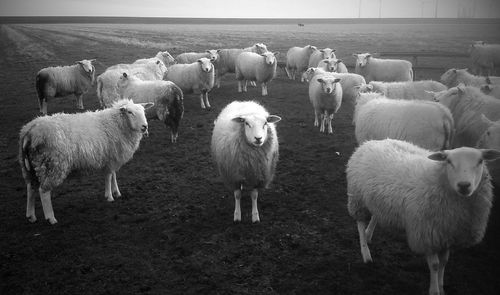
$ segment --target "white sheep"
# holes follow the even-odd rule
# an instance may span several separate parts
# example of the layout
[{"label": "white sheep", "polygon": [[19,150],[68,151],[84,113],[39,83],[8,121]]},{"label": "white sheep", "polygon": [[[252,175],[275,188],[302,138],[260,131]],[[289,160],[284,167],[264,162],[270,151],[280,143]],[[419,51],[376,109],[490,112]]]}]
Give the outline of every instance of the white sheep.
[{"label": "white sheep", "polygon": [[167,74],[165,80],[171,81],[181,88],[184,93],[200,93],[200,104],[202,109],[209,108],[211,107],[209,103],[208,94],[214,86],[214,66],[208,58],[199,58],[196,62],[189,64],[176,64],[171,66]]},{"label": "white sheep", "polygon": [[[411,250],[426,257],[430,273],[430,282],[429,295],[444,295],[443,284],[444,269],[449,257],[449,249],[453,247],[468,247],[479,243],[484,236],[493,199],[492,188],[485,162],[500,158],[500,152],[495,150],[482,150],[465,147],[437,152],[432,152],[407,142],[390,139],[368,141],[355,150],[348,162],[346,172],[347,178],[348,212],[356,220],[359,236],[362,257],[365,263],[373,261],[368,246],[371,241],[374,228],[378,224],[405,230],[408,244]],[[371,219],[367,228],[366,223],[371,215]]]},{"label": "white sheep", "polygon": [[135,104],[128,100],[120,100],[114,104],[112,108],[98,111],[73,114],[58,113],[51,116],[38,117],[21,128],[19,143],[19,161],[24,179],[27,186],[27,203],[26,216],[31,223],[36,221],[34,191],[38,186],[45,218],[52,224],[57,223],[51,203],[51,191],[63,183],[70,172],[80,170],[101,170],[105,172],[105,197],[110,202],[114,200],[113,195],[121,196],[116,179],[116,173],[122,165],[129,161],[138,148],[143,134],[147,134],[148,126],[144,110],[154,104]]},{"label": "white sheep", "polygon": [[369,83],[371,91],[379,92],[385,95],[386,97],[394,99],[416,100],[427,100],[432,101],[435,97],[428,91],[435,92],[439,92],[447,89],[447,87],[441,83],[436,81],[430,80],[422,80],[420,81],[390,82],[372,81]]},{"label": "white sheep", "polygon": [[[403,140],[410,142],[423,148],[435,151],[446,149],[451,147],[451,143],[454,127],[453,117],[448,108],[436,102],[416,100],[400,100],[390,99],[382,95],[374,97],[370,94],[360,93],[360,102],[356,105],[354,121],[356,139],[359,145],[368,140],[378,140],[388,138]],[[364,98],[367,96],[372,96],[367,99]]]},{"label": "white sheep", "polygon": [[159,51],[154,57],[150,58],[137,59],[133,64],[146,63],[153,61],[157,61],[155,60],[157,59],[163,62],[167,67],[175,63],[175,60],[173,56],[167,51]]},{"label": "white sheep", "polygon": [[372,57],[371,53],[352,54],[356,58],[355,73],[362,75],[368,84],[371,81],[384,81],[388,82],[403,81],[413,81],[413,74],[412,63],[406,60],[394,59],[383,59]]},{"label": "white sheep", "polygon": [[485,84],[500,84],[500,77],[496,77],[492,76],[486,77],[473,75],[468,72],[467,69],[459,69],[453,68],[448,70],[440,77],[440,81],[449,88],[455,87],[462,83],[467,86],[471,86],[480,87]]},{"label": "white sheep", "polygon": [[487,44],[481,41],[471,44],[470,49],[470,58],[472,66],[475,70],[475,74],[486,75],[490,75],[494,73],[495,67],[500,66],[500,44]]},{"label": "white sheep", "polygon": [[257,43],[249,47],[242,49],[230,48],[232,49],[221,49],[217,50],[219,57],[218,62],[217,60],[215,64],[216,70],[216,83],[217,88],[220,88],[220,83],[223,76],[227,73],[235,73],[235,69],[236,59],[241,52],[252,52],[256,53],[261,54],[268,52],[266,44],[261,43]]},{"label": "white sheep", "polygon": [[328,133],[333,134],[332,122],[334,115],[339,109],[342,102],[342,88],[340,83],[341,79],[337,78],[329,73],[319,75],[315,75],[309,83],[309,98],[314,110],[315,119],[314,122],[314,126],[319,126],[318,116],[321,116],[320,132],[326,132],[326,126],[328,126]]},{"label": "white sheep", "polygon": [[314,50],[312,54],[310,55],[309,60],[308,67],[317,67],[319,62],[324,59],[335,58],[336,58],[335,51],[337,50],[329,48],[325,48],[323,49],[318,49]]},{"label": "white sheep", "polygon": [[117,91],[117,82],[124,72],[135,75],[144,80],[162,80],[168,70],[164,63],[155,58],[143,63],[133,64],[120,64],[109,67],[101,74],[97,78],[97,96],[102,108],[103,108],[115,101],[120,97]]},{"label": "white sheep", "polygon": [[226,187],[234,192],[235,201],[234,222],[241,221],[241,211],[240,207],[241,191],[246,188],[251,189],[252,209],[252,222],[259,222],[260,220],[257,203],[259,189],[268,187],[274,176],[279,154],[279,144],[275,124],[282,119],[278,116],[270,115],[264,107],[254,101],[233,101],[224,108],[215,121],[211,142],[211,151],[218,171],[221,176]]},{"label": "white sheep", "polygon": [[77,108],[84,109],[83,102],[83,95],[88,92],[88,91],[94,83],[95,77],[95,69],[92,63],[95,59],[89,60],[85,60],[77,61],[75,65],[67,66],[48,67],[42,69],[37,73],[35,82],[40,111],[43,115],[47,115],[47,102],[48,98],[61,97],[73,94],[77,97]]},{"label": "white sheep", "polygon": [[175,58],[175,62],[183,64],[187,64],[195,62],[199,59],[204,57],[210,59],[212,63],[216,64],[217,60],[219,57],[217,50],[207,50],[204,52],[188,52],[182,53],[178,55]]},{"label": "white sheep", "polygon": [[166,126],[171,128],[171,142],[176,143],[178,136],[178,129],[184,113],[183,97],[183,93],[181,89],[171,81],[165,81],[161,80],[155,81],[145,81],[124,72],[117,83],[118,92],[121,98],[126,98],[131,99],[136,103],[154,102],[154,106],[145,111],[147,120],[158,119],[163,122]]},{"label": "white sheep", "polygon": [[[267,52],[259,55],[259,54],[251,52],[243,52],[236,58],[236,78],[238,81],[238,92],[247,92],[247,81],[254,81],[261,83],[262,91],[262,96],[268,96],[267,86],[270,81],[275,77],[277,64],[276,56],[278,53]],[[242,87],[242,82],[244,81],[243,90]]]},{"label": "white sheep", "polygon": [[[287,51],[286,60],[286,65],[285,69],[289,79],[295,80],[297,74],[302,77],[302,73],[308,68],[310,55],[318,49],[315,46],[307,45],[304,47],[292,47]],[[301,83],[303,81],[301,77]]]},{"label": "white sheep", "polygon": [[321,69],[325,70],[327,72],[338,72],[339,63],[340,65],[342,62],[342,60],[335,58],[328,58],[330,59],[326,59],[320,60],[316,66]]},{"label": "white sheep", "polygon": [[485,84],[480,86],[480,89],[484,94],[495,97],[495,98],[500,99],[500,85]]}]

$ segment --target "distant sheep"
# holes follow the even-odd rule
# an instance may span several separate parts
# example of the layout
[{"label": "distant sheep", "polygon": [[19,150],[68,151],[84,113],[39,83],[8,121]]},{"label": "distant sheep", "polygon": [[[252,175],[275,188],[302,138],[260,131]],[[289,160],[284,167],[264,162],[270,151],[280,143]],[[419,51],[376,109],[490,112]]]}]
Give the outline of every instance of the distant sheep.
[{"label": "distant sheep", "polygon": [[360,54],[352,54],[356,58],[355,73],[362,75],[368,83],[372,81],[384,81],[388,82],[405,81],[413,81],[413,71],[411,62],[405,60],[395,59],[381,59],[373,57],[370,53],[364,53]]},{"label": "distant sheep", "polygon": [[[403,140],[407,141],[426,149],[437,151],[450,148],[454,129],[453,117],[448,108],[438,103],[429,101],[409,100],[400,100],[390,99],[384,96],[380,96],[363,103],[357,103],[355,113],[355,136],[359,145],[369,140],[378,140],[389,138]],[[362,93],[360,101],[363,96],[370,95]]]},{"label": "distant sheep", "polygon": [[27,188],[27,205],[26,216],[30,222],[36,222],[35,207],[35,187],[39,191],[45,218],[52,224],[57,223],[51,203],[51,191],[63,183],[70,172],[78,170],[103,170],[105,174],[105,197],[110,202],[114,200],[113,193],[117,197],[121,196],[116,179],[116,172],[120,167],[131,159],[138,148],[143,134],[147,134],[148,126],[144,111],[154,104],[135,104],[128,100],[120,100],[114,104],[112,108],[99,111],[73,114],[58,113],[51,116],[38,117],[27,124],[21,129],[19,143],[19,162]]},{"label": "distant sheep", "polygon": [[156,59],[157,59],[163,62],[167,67],[175,63],[175,60],[173,56],[167,51],[159,51],[154,57],[150,58],[139,59],[134,62],[134,64],[143,63],[147,63],[152,61],[156,61]]},{"label": "distant sheep", "polygon": [[235,201],[234,222],[241,222],[241,215],[240,202],[242,189],[251,189],[252,207],[252,222],[259,222],[260,218],[257,206],[258,190],[269,186],[274,176],[279,153],[279,144],[275,124],[282,119],[277,116],[269,114],[264,107],[253,101],[234,101],[223,109],[215,121],[211,142],[211,151],[218,171],[221,176],[226,187],[234,192]]},{"label": "distant sheep", "polygon": [[500,85],[496,85],[487,84],[480,86],[480,89],[484,94],[492,96],[498,99],[500,99]]},{"label": "distant sheep", "polygon": [[500,77],[492,77],[494,76],[486,77],[473,75],[467,72],[467,69],[457,69],[453,68],[448,70],[440,77],[440,81],[449,88],[455,87],[462,83],[468,86],[480,87],[485,84],[500,84]]},{"label": "distant sheep", "polygon": [[209,103],[208,94],[214,86],[214,66],[208,58],[201,58],[190,64],[176,64],[171,66],[166,76],[165,80],[171,81],[181,88],[184,93],[200,93],[200,104],[202,109],[209,108],[211,107]]},{"label": "distant sheep", "polygon": [[217,61],[219,57],[217,50],[207,50],[204,52],[187,52],[177,55],[175,59],[177,63],[186,64],[192,63],[197,61],[199,59],[204,57],[210,59],[211,62],[215,64]]},{"label": "distant sheep", "polygon": [[172,143],[176,143],[178,136],[178,129],[184,113],[183,97],[183,93],[181,89],[171,81],[144,81],[134,76],[123,73],[117,84],[118,92],[122,98],[132,99],[135,103],[154,102],[154,107],[150,108],[145,112],[147,120],[158,119],[163,122],[166,126],[171,128],[171,139]]},{"label": "distant sheep", "polygon": [[[267,86],[270,81],[275,77],[277,64],[276,56],[278,53],[267,52],[259,55],[259,54],[251,52],[243,52],[236,58],[236,78],[238,81],[238,92],[247,92],[247,81],[254,81],[261,83],[262,91],[262,96],[268,96]],[[244,81],[243,90],[242,87],[243,80]]]},{"label": "distant sheep", "polygon": [[439,82],[431,80],[423,80],[421,81],[391,82],[370,81],[369,85],[372,85],[371,90],[375,92],[379,92],[383,94],[389,98],[395,99],[416,100],[427,100],[432,101],[435,97],[427,91],[438,92],[448,89],[446,86]]},{"label": "distant sheep", "polygon": [[41,69],[37,74],[35,84],[38,97],[40,113],[46,116],[47,112],[47,102],[48,98],[61,97],[73,94],[77,97],[77,108],[84,109],[83,102],[83,95],[88,92],[88,91],[94,83],[95,77],[95,67],[91,64],[96,59],[88,60],[83,59],[70,66],[49,67]]},{"label": "distant sheep", "polygon": [[325,59],[336,58],[335,51],[337,50],[329,48],[325,48],[323,49],[318,49],[314,50],[312,54],[310,55],[309,60],[308,67],[317,67],[320,61]]},{"label": "distant sheep", "polygon": [[[292,47],[287,51],[286,60],[286,66],[285,70],[289,79],[295,80],[296,76],[297,75],[301,76],[303,71],[307,70],[309,63],[310,55],[318,49],[314,46],[308,45],[304,47]],[[301,78],[301,82],[305,81]]]},{"label": "distant sheep", "polygon": [[332,135],[333,131],[332,122],[334,115],[339,109],[342,103],[342,88],[339,83],[341,79],[337,78],[329,73],[319,75],[315,75],[309,83],[309,98],[314,110],[315,117],[314,126],[319,126],[318,116],[321,116],[320,132],[326,132],[326,126],[328,129],[328,133]]},{"label": "distant sheep", "polygon": [[[348,212],[356,220],[362,257],[365,263],[373,261],[368,245],[371,241],[373,232],[377,224],[405,230],[408,244],[411,250],[426,257],[430,273],[430,281],[429,294],[435,295],[444,294],[443,285],[444,270],[449,257],[449,249],[456,247],[470,247],[480,242],[484,237],[493,199],[492,187],[487,169],[484,162],[500,158],[500,152],[495,150],[481,150],[465,147],[437,152],[432,152],[407,142],[390,139],[368,141],[355,150],[347,164],[346,174],[347,178]],[[371,218],[367,228],[365,223]]]},{"label": "distant sheep", "polygon": [[495,68],[496,67],[500,66],[500,44],[487,44],[483,42],[477,42],[470,45],[470,58],[472,66],[474,69],[476,74],[484,75],[488,76],[494,74]]}]

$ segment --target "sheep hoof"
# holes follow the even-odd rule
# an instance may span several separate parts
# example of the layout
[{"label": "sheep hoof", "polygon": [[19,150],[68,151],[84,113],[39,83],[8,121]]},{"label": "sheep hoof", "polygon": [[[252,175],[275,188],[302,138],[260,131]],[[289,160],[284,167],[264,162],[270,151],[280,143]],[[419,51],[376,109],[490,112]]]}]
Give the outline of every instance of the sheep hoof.
[{"label": "sheep hoof", "polygon": [[36,216],[32,215],[34,216],[27,216],[27,220],[31,223],[35,223],[37,220]]},{"label": "sheep hoof", "polygon": [[255,223],[260,223],[260,220],[259,215],[253,215],[252,218],[252,222]]},{"label": "sheep hoof", "polygon": [[57,220],[53,217],[51,218],[45,219],[52,225],[53,225],[57,223]]},{"label": "sheep hoof", "polygon": [[111,196],[107,197],[106,196],[106,201],[111,202],[115,201],[113,200],[115,199]]}]

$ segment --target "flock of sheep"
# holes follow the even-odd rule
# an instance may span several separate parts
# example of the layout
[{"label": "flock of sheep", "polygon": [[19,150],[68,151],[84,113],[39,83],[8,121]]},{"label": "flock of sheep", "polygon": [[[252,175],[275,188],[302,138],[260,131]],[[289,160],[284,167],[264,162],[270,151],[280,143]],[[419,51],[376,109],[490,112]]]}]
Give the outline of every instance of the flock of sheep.
[{"label": "flock of sheep", "polygon": [[[365,263],[372,260],[368,245],[377,224],[405,229],[410,249],[426,256],[431,276],[429,294],[443,294],[443,275],[450,247],[474,245],[482,240],[492,204],[492,180],[500,183],[500,165],[490,162],[500,157],[500,77],[489,76],[496,66],[500,65],[500,45],[477,42],[471,45],[471,59],[477,71],[488,76],[476,76],[463,69],[451,69],[442,75],[441,81],[414,81],[412,64],[405,60],[375,58],[370,53],[356,54],[355,73],[349,73],[345,65],[330,48],[319,49],[311,45],[290,48],[286,55],[286,74],[291,79],[309,83],[309,97],[314,113],[314,126],[320,126],[320,132],[333,133],[333,117],[341,106],[352,112],[356,139],[359,145],[350,158],[346,169],[349,213],[357,222],[362,258]],[[266,45],[258,43],[244,49],[225,49],[183,53],[174,58],[166,51],[158,53],[155,57],[138,60],[131,64],[115,64],[96,78],[92,60],[83,60],[74,65],[42,69],[35,78],[41,113],[47,115],[47,98],[72,94],[77,96],[77,107],[83,109],[82,97],[97,80],[97,95],[103,110],[74,114],[57,114],[37,117],[21,129],[19,147],[19,160],[27,188],[27,218],[32,222],[36,221],[34,201],[35,189],[39,191],[45,218],[52,224],[56,223],[51,203],[51,191],[63,182],[72,170],[100,169],[105,171],[105,197],[109,202],[120,196],[115,172],[133,156],[143,135],[148,135],[148,119],[159,119],[171,128],[171,139],[174,143],[178,137],[178,128],[184,112],[183,98],[186,93],[199,93],[201,109],[210,108],[208,94],[212,88],[221,86],[221,77],[227,73],[235,73],[239,92],[247,90],[247,83],[261,83],[263,96],[268,95],[267,85],[276,75],[278,53],[268,51]],[[260,221],[257,203],[259,189],[267,187],[272,182],[279,153],[279,143],[275,125],[282,118],[271,114],[261,105],[253,101],[234,101],[223,108],[214,123],[211,145],[212,156],[226,187],[235,193],[234,221],[241,221],[240,199],[244,188],[251,190],[252,208],[252,222]]]}]

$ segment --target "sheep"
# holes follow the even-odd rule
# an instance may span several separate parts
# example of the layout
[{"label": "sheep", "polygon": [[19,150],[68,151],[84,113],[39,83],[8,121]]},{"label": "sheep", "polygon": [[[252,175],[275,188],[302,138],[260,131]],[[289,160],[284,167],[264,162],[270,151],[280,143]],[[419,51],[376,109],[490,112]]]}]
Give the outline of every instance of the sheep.
[{"label": "sheep", "polygon": [[316,66],[319,68],[324,70],[328,72],[338,72],[339,63],[340,65],[342,62],[342,60],[334,58],[328,58],[330,59],[326,59],[320,60]]},{"label": "sheep", "polygon": [[[444,294],[443,285],[444,268],[448,260],[450,247],[468,247],[479,243],[484,236],[493,199],[492,187],[485,162],[500,158],[500,152],[496,150],[470,148],[466,147],[436,152],[432,152],[407,142],[391,139],[368,141],[356,149],[348,162],[346,172],[347,180],[348,212],[357,222],[362,258],[365,263],[373,261],[368,247],[376,224],[404,229],[410,249],[416,253],[425,254],[430,272],[430,283],[429,294],[435,295]],[[366,223],[371,214],[371,219],[367,228]]]},{"label": "sheep", "polygon": [[[261,83],[262,91],[262,96],[268,96],[267,85],[275,76],[277,64],[276,56],[278,53],[267,52],[259,55],[259,54],[251,52],[243,52],[236,58],[236,78],[238,81],[238,92],[247,92],[247,81],[256,81]],[[245,83],[242,90],[242,81],[245,80]]]},{"label": "sheep", "polygon": [[147,120],[158,119],[163,122],[166,126],[171,128],[171,143],[177,142],[179,125],[184,113],[183,97],[183,93],[181,89],[171,81],[144,81],[134,76],[123,73],[117,84],[118,92],[121,98],[125,98],[132,99],[135,103],[148,102],[154,102],[154,107],[150,108],[145,112]]},{"label": "sheep", "polygon": [[[310,55],[318,49],[315,46],[307,45],[304,47],[292,47],[287,51],[286,60],[286,65],[285,70],[289,79],[295,80],[296,74],[302,75],[301,73],[307,69],[309,64]],[[301,77],[301,82],[305,81]]]},{"label": "sheep", "polygon": [[496,66],[500,66],[500,44],[486,44],[485,42],[479,41],[471,44],[470,49],[470,55],[471,63],[474,69],[476,74],[485,75],[489,75],[493,74]]},{"label": "sheep", "polygon": [[426,100],[433,101],[433,95],[427,91],[438,92],[448,89],[446,86],[439,82],[431,80],[423,80],[421,81],[390,82],[371,81],[369,84],[371,87],[371,91],[383,93],[388,98],[396,99],[415,100],[415,99],[422,100]]},{"label": "sheep", "polygon": [[323,49],[317,49],[312,52],[309,58],[308,68],[309,67],[316,67],[321,60],[326,59],[332,58],[336,58],[335,51],[337,50],[329,48],[325,48]]},{"label": "sheep", "polygon": [[252,209],[252,222],[261,222],[257,206],[258,193],[260,188],[268,188],[273,179],[279,155],[279,144],[275,124],[282,119],[278,116],[269,114],[267,110],[255,101],[233,101],[222,110],[215,121],[211,141],[211,153],[217,169],[222,178],[226,188],[233,191],[235,200],[234,221],[237,222],[241,221],[240,201],[243,189],[247,188],[251,189]]},{"label": "sheep", "polygon": [[184,93],[200,93],[200,104],[202,109],[211,108],[208,97],[208,92],[210,92],[214,85],[214,66],[208,58],[199,58],[196,62],[189,64],[176,64],[171,66],[166,76],[165,80],[171,81],[181,88]]},{"label": "sheep", "polygon": [[157,59],[152,59],[144,63],[132,64],[120,64],[109,67],[101,74],[97,78],[97,96],[102,108],[111,105],[111,103],[119,98],[119,95],[117,91],[117,83],[124,71],[135,75],[144,80],[162,80],[167,72],[167,68],[164,63]]},{"label": "sheep", "polygon": [[388,82],[405,81],[413,81],[413,74],[412,63],[406,60],[394,59],[381,59],[373,57],[370,53],[352,54],[356,58],[355,73],[362,75],[368,84],[371,81],[384,81]]},{"label": "sheep", "polygon": [[484,94],[500,99],[500,85],[483,84],[485,85],[481,85],[480,89]]},{"label": "sheep", "polygon": [[467,86],[471,86],[480,87],[484,84],[500,84],[500,77],[492,77],[494,76],[486,77],[473,75],[468,73],[467,69],[459,69],[453,68],[448,70],[440,77],[440,81],[449,88],[455,87],[462,83]]},{"label": "sheep", "polygon": [[36,75],[35,84],[38,98],[40,113],[46,116],[47,112],[47,102],[48,98],[61,97],[73,94],[76,96],[77,100],[76,104],[78,109],[84,109],[83,102],[83,95],[88,92],[95,80],[95,67],[91,64],[96,60],[94,59],[88,60],[84,59],[71,66],[65,66],[49,67],[41,69]]},{"label": "sheep", "polygon": [[132,64],[138,64],[145,63],[153,61],[157,61],[155,60],[157,59],[163,62],[167,67],[175,63],[175,60],[171,54],[167,51],[159,51],[156,55],[155,57],[149,58],[138,59]]},{"label": "sheep", "polygon": [[321,121],[320,132],[326,132],[326,125],[327,123],[329,135],[333,133],[332,122],[334,115],[340,108],[342,101],[342,88],[340,84],[341,79],[335,77],[335,76],[326,73],[324,74],[314,76],[309,83],[309,98],[314,110],[315,117],[314,126],[319,126],[318,116],[321,116]]},{"label": "sheep", "polygon": [[[454,127],[453,117],[448,108],[436,102],[413,100],[400,100],[390,99],[382,95],[380,96],[371,97],[364,103],[360,102],[356,105],[354,122],[355,128],[355,136],[358,144],[374,139],[382,139],[389,138],[403,140],[407,141],[424,148],[435,151],[450,148]],[[359,95],[361,100],[370,95],[364,93]]]},{"label": "sheep", "polygon": [[182,53],[178,55],[174,58],[177,63],[187,64],[195,62],[199,59],[203,57],[207,58],[211,60],[211,62],[215,64],[219,56],[217,50],[207,50],[204,52],[188,52]]},{"label": "sheep", "polygon": [[128,100],[121,100],[113,104],[113,108],[91,112],[72,114],[57,113],[51,116],[38,117],[22,127],[19,139],[19,162],[27,188],[27,199],[26,216],[31,223],[36,221],[34,197],[34,190],[37,185],[45,217],[51,225],[57,223],[51,203],[51,190],[61,185],[70,172],[86,170],[103,170],[105,174],[105,196],[108,202],[114,201],[113,194],[117,197],[121,196],[116,179],[116,172],[120,167],[131,159],[138,148],[143,135],[147,134],[148,126],[144,110],[152,106],[152,103],[136,104]]},{"label": "sheep", "polygon": [[267,46],[262,43],[256,43],[250,47],[242,49],[234,49],[236,48],[228,49],[221,49],[217,50],[219,57],[218,61],[215,63],[216,71],[216,83],[217,88],[220,88],[220,83],[223,76],[227,73],[235,73],[235,69],[236,57],[243,52],[252,52],[256,53],[261,54],[268,52]]}]

